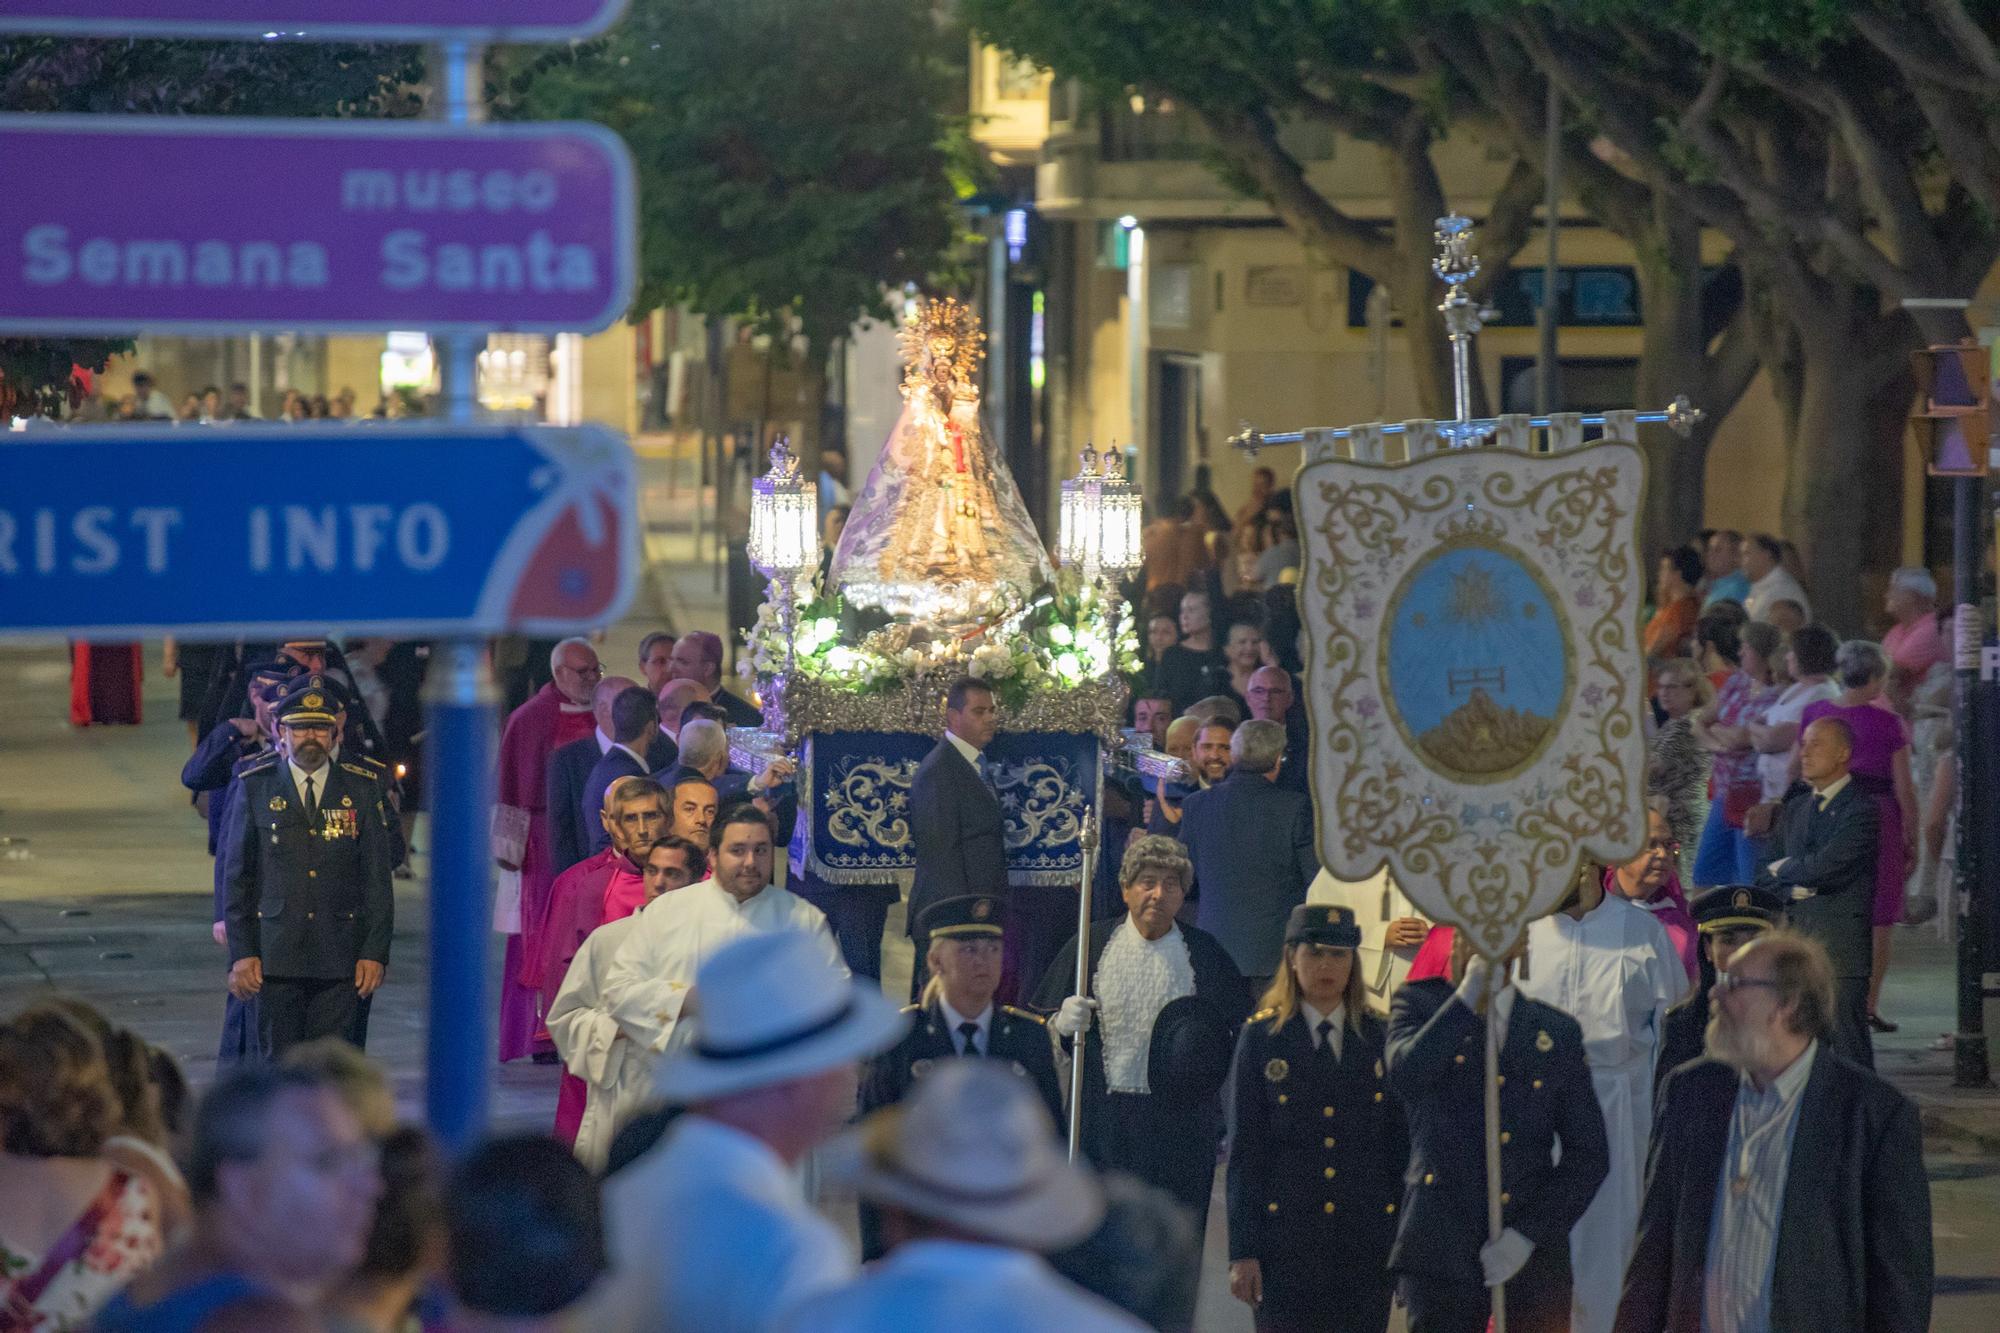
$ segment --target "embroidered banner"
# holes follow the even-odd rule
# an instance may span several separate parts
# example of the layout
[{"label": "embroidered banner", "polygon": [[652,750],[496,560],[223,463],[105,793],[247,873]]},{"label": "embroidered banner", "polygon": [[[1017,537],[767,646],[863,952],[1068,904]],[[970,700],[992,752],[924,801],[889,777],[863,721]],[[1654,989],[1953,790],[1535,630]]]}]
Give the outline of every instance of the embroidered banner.
[{"label": "embroidered banner", "polygon": [[1533,455],[1492,447],[1450,451],[1394,467],[1330,458],[1301,467],[1297,480],[1305,558],[1299,598],[1308,651],[1306,698],[1314,728],[1313,763],[1320,859],[1337,879],[1362,882],[1387,866],[1397,885],[1428,917],[1467,929],[1489,957],[1504,952],[1569,889],[1584,856],[1615,862],[1633,855],[1644,837],[1643,661],[1637,641],[1644,569],[1635,544],[1644,470],[1640,451],[1626,443],[1605,443],[1561,454]]},{"label": "embroidered banner", "polygon": [[[937,744],[937,738],[916,732],[815,732],[808,737],[799,774],[800,812],[789,851],[793,869],[835,884],[895,884],[907,890],[913,878],[916,855],[909,820],[911,783],[922,758]],[[1082,872],[1080,833],[1083,816],[1096,807],[1101,754],[1096,736],[1085,732],[1011,732],[998,735],[986,752],[1005,820],[1011,884],[1020,885],[1073,885]]]}]

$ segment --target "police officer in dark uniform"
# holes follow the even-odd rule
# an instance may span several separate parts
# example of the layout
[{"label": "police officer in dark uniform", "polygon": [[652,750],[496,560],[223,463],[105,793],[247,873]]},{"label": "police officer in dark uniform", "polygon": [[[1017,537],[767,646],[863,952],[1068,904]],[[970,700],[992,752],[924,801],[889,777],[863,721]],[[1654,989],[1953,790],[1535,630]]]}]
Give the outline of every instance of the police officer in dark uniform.
[{"label": "police officer in dark uniform", "polygon": [[936,902],[921,915],[918,929],[929,932],[930,977],[919,1004],[906,1007],[914,1022],[903,1040],[871,1061],[861,1090],[863,1112],[900,1101],[937,1060],[963,1055],[977,1055],[1006,1061],[1032,1082],[1057,1124],[1063,1119],[1063,1104],[1055,1067],[1052,1043],[1043,1019],[1025,1010],[992,1002],[1001,975],[1001,946],[1005,899],[991,895],[968,895]]},{"label": "police officer in dark uniform", "polygon": [[[294,664],[281,660],[253,670],[249,691],[255,727],[252,735],[231,724],[220,725],[205,739],[183,774],[183,782],[199,791],[209,782],[217,786],[210,803],[214,934],[217,944],[226,946],[228,849],[243,835],[240,824],[232,822],[230,814],[242,814],[236,803],[242,773],[274,756],[278,727],[276,714],[299,671]],[[257,1060],[264,1056],[259,1034],[257,998],[225,993],[225,1019],[218,1049],[218,1065]],[[213,765],[224,758],[230,761],[220,783],[214,783]],[[199,772],[196,765],[207,758]]]},{"label": "police officer in dark uniform", "polygon": [[1775,891],[1757,886],[1727,885],[1709,889],[1692,899],[1689,907],[1701,938],[1699,981],[1690,995],[1664,1015],[1654,1088],[1656,1100],[1668,1076],[1675,1068],[1705,1055],[1705,1035],[1710,1013],[1710,988],[1729,957],[1747,942],[1784,923],[1784,901]]},{"label": "police officer in dark uniform", "polygon": [[1499,1056],[1503,1235],[1489,1242],[1485,1142],[1485,1006],[1492,964],[1473,955],[1466,932],[1458,932],[1449,980],[1434,978],[1406,983],[1393,997],[1386,1056],[1389,1087],[1403,1104],[1412,1140],[1398,1234],[1389,1258],[1408,1311],[1410,1333],[1482,1333],[1491,1314],[1489,1286],[1504,1283],[1509,1333],[1546,1333],[1570,1328],[1572,1289],[1569,1237],[1609,1171],[1606,1131],[1574,1018],[1517,992],[1510,983],[1491,998],[1505,1022]]},{"label": "police officer in dark uniform", "polygon": [[1409,1144],[1400,1104],[1388,1092],[1384,1060],[1386,1025],[1367,1009],[1367,991],[1355,954],[1362,935],[1350,908],[1304,903],[1289,914],[1281,968],[1236,1040],[1227,1182],[1231,1292],[1252,1306],[1259,1333],[1381,1333],[1387,1327],[1392,1289],[1386,1266],[1396,1227]]},{"label": "police officer in dark uniform", "polygon": [[[901,1101],[938,1061],[967,1055],[1004,1061],[1031,1083],[1057,1125],[1062,1123],[1064,1112],[1051,1039],[1042,1017],[993,1001],[1002,974],[1005,898],[995,895],[966,895],[935,902],[918,919],[919,938],[928,938],[929,977],[918,1004],[904,1008],[914,1021],[902,1040],[870,1062],[862,1083],[861,1108],[864,1114]],[[873,1208],[862,1206],[863,1256],[872,1260],[883,1252]]]},{"label": "police officer in dark uniform", "polygon": [[279,752],[243,770],[229,819],[236,834],[227,848],[225,917],[231,960],[230,991],[240,999],[258,996],[261,1046],[274,1059],[295,1043],[329,1035],[351,1035],[357,1002],[379,987],[388,958],[393,923],[392,848],[387,794],[381,767],[332,756],[340,703],[328,679],[315,673],[298,681],[279,709]]}]

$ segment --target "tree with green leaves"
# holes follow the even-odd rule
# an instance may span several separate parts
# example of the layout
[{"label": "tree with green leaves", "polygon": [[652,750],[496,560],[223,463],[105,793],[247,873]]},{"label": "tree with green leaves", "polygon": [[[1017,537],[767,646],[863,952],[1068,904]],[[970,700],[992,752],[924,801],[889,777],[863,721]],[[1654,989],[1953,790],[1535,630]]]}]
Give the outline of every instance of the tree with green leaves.
[{"label": "tree with green leaves", "polygon": [[[829,348],[863,317],[887,317],[889,291],[936,275],[955,240],[954,136],[963,141],[963,123],[951,114],[964,97],[962,47],[922,0],[847,0],[837,5],[792,0],[636,0],[626,19],[605,37],[567,49],[525,53],[497,88],[496,113],[509,117],[594,119],[620,134],[633,152],[640,180],[641,283],[637,310],[682,303],[703,315],[747,320],[785,347],[795,334],[804,345],[804,370],[822,402]],[[808,410],[809,436],[819,414]]]},{"label": "tree with green leaves", "polygon": [[[0,111],[105,114],[281,116],[409,116],[421,109],[422,56],[413,48],[345,44],[151,41],[87,41],[52,38],[0,40]],[[0,338],[0,415],[60,414],[78,401],[73,366],[99,374],[114,355],[131,350],[131,339],[101,338]],[[107,182],[143,205],[145,181]],[[9,188],[32,189],[32,182],[12,181]],[[93,164],[78,161],[75,170],[89,173]]]},{"label": "tree with green leaves", "polygon": [[[1408,31],[1392,2],[1338,3],[1333,0],[1236,0],[1224,7],[1198,0],[967,0],[962,11],[982,38],[1079,83],[1104,104],[1138,92],[1171,101],[1197,119],[1229,181],[1263,199],[1317,259],[1364,275],[1396,294],[1421,403],[1430,414],[1447,418],[1453,411],[1450,359],[1431,271],[1434,221],[1449,210],[1435,155],[1445,136],[1452,107],[1441,88],[1377,77],[1394,64],[1407,68]],[[1357,216],[1322,188],[1287,142],[1288,129],[1300,123],[1318,124],[1377,148],[1387,177],[1392,215],[1387,220]],[[1471,294],[1488,297],[1532,229],[1542,189],[1539,172],[1518,153],[1479,220],[1484,269]]]},{"label": "tree with green leaves", "polygon": [[1862,572],[1896,563],[1897,524],[1884,521],[1882,478],[1901,473],[1904,422],[1913,396],[1908,354],[1927,342],[1955,342],[1969,331],[1962,311],[1904,301],[1972,297],[2000,259],[2000,5],[1970,0],[1423,0],[1409,7],[1412,21],[1437,34],[1476,33],[1480,49],[1440,41],[1458,70],[1531,70],[1556,82],[1601,171],[1645,184],[1660,204],[1727,238],[1752,285],[1752,327],[1783,416],[1788,444],[1782,525],[1807,556],[1818,614],[1837,626],[1858,631],[1864,619]]}]

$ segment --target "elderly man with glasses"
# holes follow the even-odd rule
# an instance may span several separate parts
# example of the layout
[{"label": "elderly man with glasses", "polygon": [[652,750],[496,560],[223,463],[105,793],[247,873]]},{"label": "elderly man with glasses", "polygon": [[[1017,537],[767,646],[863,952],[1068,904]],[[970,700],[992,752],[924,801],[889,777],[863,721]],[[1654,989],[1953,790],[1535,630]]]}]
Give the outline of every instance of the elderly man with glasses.
[{"label": "elderly man with glasses", "polygon": [[1714,1330],[1718,1333],[1772,1333],[1775,1329],[1839,1333],[1930,1328],[1934,1266],[1930,1202],[1917,1109],[1897,1088],[1839,1054],[1829,1042],[1835,1017],[1835,976],[1823,946],[1789,930],[1773,930],[1742,946],[1715,979],[1706,1058],[1676,1071],[1665,1085],[1659,1135],[1616,1326],[1617,1333]]}]

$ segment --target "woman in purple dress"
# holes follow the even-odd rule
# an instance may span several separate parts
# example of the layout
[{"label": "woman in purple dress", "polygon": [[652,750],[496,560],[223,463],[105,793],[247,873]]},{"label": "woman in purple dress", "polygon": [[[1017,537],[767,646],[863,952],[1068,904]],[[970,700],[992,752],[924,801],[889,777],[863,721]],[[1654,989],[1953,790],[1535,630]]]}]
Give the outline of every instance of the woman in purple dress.
[{"label": "woman in purple dress", "polygon": [[1868,1005],[1870,1024],[1878,1032],[1895,1032],[1898,1026],[1879,1017],[1879,998],[1890,955],[1891,931],[1903,912],[1905,883],[1915,864],[1915,838],[1918,827],[1910,762],[1910,735],[1906,725],[1882,697],[1889,673],[1889,659],[1877,643],[1852,639],[1841,644],[1836,657],[1836,677],[1843,691],[1835,700],[1812,703],[1801,713],[1801,729],[1822,717],[1835,717],[1846,723],[1853,735],[1852,776],[1858,787],[1874,796],[1880,817],[1876,888],[1873,905],[1873,949]]}]

